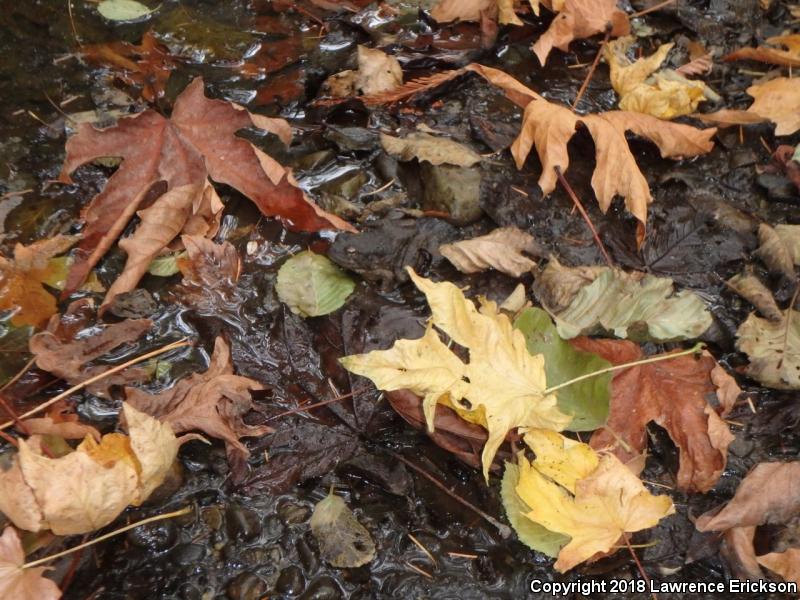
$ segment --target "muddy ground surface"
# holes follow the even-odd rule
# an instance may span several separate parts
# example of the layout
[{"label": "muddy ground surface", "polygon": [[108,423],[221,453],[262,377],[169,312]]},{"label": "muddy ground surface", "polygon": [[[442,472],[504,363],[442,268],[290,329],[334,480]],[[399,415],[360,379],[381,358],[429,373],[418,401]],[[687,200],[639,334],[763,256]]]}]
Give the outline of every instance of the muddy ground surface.
[{"label": "muddy ground surface", "polygon": [[[301,133],[287,152],[268,137],[249,137],[294,169],[300,183],[328,210],[341,211],[372,235],[346,244],[330,236],[290,234],[232,189],[219,188],[227,207],[218,239],[233,242],[242,257],[243,273],[229,309],[208,314],[176,304],[170,290],[180,278],[145,277],[141,285],[152,294],[155,306],[133,307],[157,322],[145,339],[107,360],[114,363],[187,335],[199,341],[195,348],[170,354],[171,370],[154,388],[205,365],[217,333],[231,340],[236,371],[264,383],[251,423],[261,423],[305,402],[320,402],[355,389],[353,398],[269,421],[276,434],[246,441],[253,455],[244,481],[232,482],[222,444],[189,443],[180,451],[181,477],[142,507],[129,509],[119,523],[194,504],[194,515],[142,527],[56,564],[55,581],[69,581],[64,597],[70,600],[257,598],[524,598],[531,579],[631,578],[639,575],[626,551],[559,576],[548,559],[501,533],[398,460],[399,454],[435,476],[457,494],[502,520],[498,480],[485,487],[480,472],[463,464],[405,423],[368,381],[348,377],[335,360],[340,356],[390,346],[394,340],[421,334],[427,314],[423,297],[402,276],[404,263],[433,278],[445,278],[501,301],[518,282],[494,272],[468,277],[460,274],[434,251],[440,243],[484,233],[497,226],[515,225],[532,233],[545,250],[570,265],[603,264],[590,233],[561,188],[544,200],[536,184],[540,168],[535,157],[519,172],[507,151],[499,151],[473,169],[481,179],[479,205],[483,216],[467,226],[396,211],[365,213],[379,201],[415,210],[427,192],[419,184],[441,175],[386,159],[375,132],[413,129],[420,123],[468,142],[485,155],[506,146],[517,132],[522,112],[481,79],[466,75],[404,106],[367,109],[357,100],[333,107],[312,104],[324,78],[351,65],[357,44],[380,45],[400,58],[407,79],[475,61],[502,68],[552,100],[571,101],[581,84],[594,57],[600,40],[574,42],[569,53],[555,51],[543,70],[529,47],[551,18],[527,16],[525,27],[502,30],[493,48],[481,50],[477,25],[442,31],[403,2],[395,2],[400,16],[386,18],[375,5],[356,13],[319,13],[325,26],[297,11],[274,12],[268,2],[168,0],[147,23],[112,25],[102,21],[90,3],[75,2],[72,17],[81,42],[136,41],[151,27],[181,60],[157,106],[163,111],[193,76],[204,75],[209,95],[239,102],[256,112],[287,118]],[[589,135],[575,135],[569,176],[616,263],[665,276],[698,293],[711,305],[716,322],[704,338],[715,356],[734,372],[745,360],[734,348],[734,333],[751,309],[722,283],[742,269],[757,244],[753,223],[800,223],[799,198],[785,180],[760,176],[755,167],[770,160],[764,144],[775,147],[770,125],[720,131],[713,153],[692,161],[663,161],[653,146],[637,140],[631,145],[656,197],[650,213],[650,235],[641,252],[635,248],[635,222],[617,204],[604,216],[590,200],[594,150]],[[94,164],[80,169],[72,186],[55,183],[64,156],[65,112],[142,108],[139,102],[122,106],[114,89],[131,90],[113,79],[107,69],[81,64],[65,1],[4,2],[0,17],[0,213],[3,248],[78,229],[79,210],[100,189],[112,171]],[[735,434],[726,471],[712,493],[684,495],[674,490],[678,453],[664,432],[651,424],[650,456],[642,479],[662,485],[674,500],[678,513],[633,540],[658,543],[639,549],[645,571],[662,580],[722,581],[730,574],[713,538],[696,533],[691,519],[730,498],[746,471],[762,460],[796,457],[800,449],[797,394],[767,390],[739,377],[757,412],[741,402],[730,416]],[[681,0],[638,21],[652,29],[648,44],[693,39],[724,53],[782,31],[790,19],[784,2],[764,13],[755,0]],[[300,319],[277,300],[274,277],[284,257],[310,246],[360,276],[357,290],[342,309],[326,317]],[[334,485],[377,542],[377,559],[358,569],[336,570],[322,562],[308,524],[311,509]],[[748,105],[744,91],[756,75],[737,64],[718,64],[707,80],[728,107]],[[0,324],[1,374],[6,380],[27,361],[26,336]],[[106,431],[115,426],[119,402],[76,396],[77,412]],[[578,107],[585,112],[611,108],[617,100],[602,64]],[[272,55],[279,69],[250,79],[231,66],[258,46]],[[115,248],[99,265],[99,278],[108,284],[120,270],[125,256]],[[43,397],[26,391],[15,396],[15,407],[22,411]],[[408,538],[413,535],[436,557],[436,565]],[[769,544],[770,531],[763,527],[756,544]],[[777,300],[788,301],[792,289],[781,289]],[[671,348],[649,344],[648,353]]]}]

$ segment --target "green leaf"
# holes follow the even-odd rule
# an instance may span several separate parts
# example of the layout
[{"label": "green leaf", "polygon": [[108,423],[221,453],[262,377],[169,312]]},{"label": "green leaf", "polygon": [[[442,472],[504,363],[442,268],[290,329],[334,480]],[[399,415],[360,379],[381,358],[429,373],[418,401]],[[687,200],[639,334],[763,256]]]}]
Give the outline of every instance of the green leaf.
[{"label": "green leaf", "polygon": [[[528,351],[534,354],[543,354],[545,359],[545,369],[548,387],[612,366],[609,362],[593,354],[576,350],[571,345],[560,338],[555,326],[546,312],[537,308],[528,308],[515,320],[515,327],[525,335]],[[609,409],[611,373],[605,373],[565,387],[556,392],[558,407],[565,414],[572,415],[573,419],[567,429],[573,431],[589,431],[601,427],[606,421]]]},{"label": "green leaf", "polygon": [[281,301],[287,304],[293,312],[304,317],[326,315],[340,308],[355,288],[355,283],[341,270],[326,257],[309,251],[304,251],[288,259],[281,267],[277,275],[276,290]]},{"label": "green leaf", "polygon": [[103,0],[97,6],[98,12],[106,19],[113,21],[133,21],[141,19],[151,14],[154,10],[134,0]]},{"label": "green leaf", "polygon": [[155,276],[164,277],[169,277],[179,272],[178,260],[187,255],[185,251],[184,251],[158,257],[152,260],[148,268],[148,273]]},{"label": "green leaf", "polygon": [[509,522],[517,534],[520,541],[530,548],[553,558],[557,557],[562,546],[569,542],[570,537],[549,530],[531,520],[525,516],[531,509],[517,494],[516,489],[519,479],[519,467],[513,463],[505,462],[505,469],[501,485],[501,499]]},{"label": "green leaf", "polygon": [[554,316],[560,336],[565,339],[611,331],[615,336],[640,341],[674,341],[697,338],[711,326],[712,318],[703,301],[695,293],[685,290],[674,294],[672,279],[647,275],[640,279],[631,274],[616,270],[606,269],[590,284],[580,289],[567,308]]}]

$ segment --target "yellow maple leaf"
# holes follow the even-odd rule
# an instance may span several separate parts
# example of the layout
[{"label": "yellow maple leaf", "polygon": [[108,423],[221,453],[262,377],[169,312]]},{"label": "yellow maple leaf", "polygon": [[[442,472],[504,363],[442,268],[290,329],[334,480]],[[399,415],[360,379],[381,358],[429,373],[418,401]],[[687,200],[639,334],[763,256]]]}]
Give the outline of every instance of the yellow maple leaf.
[{"label": "yellow maple leaf", "polygon": [[554,432],[530,430],[523,439],[536,452],[536,460],[528,462],[523,453],[518,453],[519,477],[516,493],[530,509],[526,517],[551,531],[570,536],[571,540],[560,550],[554,567],[563,573],[598,553],[611,551],[622,535],[655,526],[660,519],[673,513],[675,509],[669,497],[652,495],[643,484],[621,461],[611,454],[599,455],[587,445],[570,440]]},{"label": "yellow maple leaf", "polygon": [[463,363],[440,339],[431,327],[419,340],[400,340],[390,349],[345,357],[339,360],[351,372],[370,378],[381,390],[407,389],[424,397],[424,408],[428,427],[432,430],[436,402],[452,406],[462,418],[483,426],[488,432],[488,439],[482,453],[483,471],[486,478],[497,450],[510,430],[523,427],[563,430],[572,419],[557,408],[555,394],[545,394],[547,388],[543,356],[529,354],[523,334],[514,328],[510,319],[499,311],[494,301],[481,300],[480,310],[451,282],[436,283],[421,277],[409,268],[408,272],[416,285],[426,296],[432,312],[432,324],[469,352],[469,363]]},{"label": "yellow maple leaf", "polygon": [[716,95],[701,81],[689,80],[670,68],[658,71],[674,44],[663,44],[650,56],[631,61],[626,54],[635,39],[631,36],[626,36],[610,42],[604,48],[604,56],[609,65],[611,82],[614,89],[620,97],[619,105],[621,109],[650,115],[667,120],[694,112],[700,102]]}]

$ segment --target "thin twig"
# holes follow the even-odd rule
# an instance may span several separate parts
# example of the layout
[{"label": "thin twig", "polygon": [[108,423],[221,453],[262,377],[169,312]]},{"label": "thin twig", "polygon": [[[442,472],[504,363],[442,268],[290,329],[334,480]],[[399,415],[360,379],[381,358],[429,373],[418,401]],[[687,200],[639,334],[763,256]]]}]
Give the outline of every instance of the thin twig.
[{"label": "thin twig", "polygon": [[677,0],[665,0],[657,4],[641,11],[631,14],[629,18],[637,18],[656,11],[675,2]]},{"label": "thin twig", "polygon": [[55,554],[33,561],[21,565],[20,569],[31,568],[46,563],[81,550],[137,527],[154,522],[184,515],[189,513],[193,510],[191,506],[187,506],[182,509],[168,513],[158,515],[144,519],[115,530],[89,541]]},{"label": "thin twig", "polygon": [[408,561],[404,561],[405,565],[415,571],[419,574],[429,579],[433,579],[433,576],[429,573],[418,567],[414,565]]},{"label": "thin twig", "polygon": [[614,269],[614,264],[604,246],[594,225],[585,210],[581,202],[568,182],[562,173],[560,167],[556,166],[554,169],[557,175],[559,181],[570,197],[583,218],[587,224],[608,266]]},{"label": "thin twig", "polygon": [[[184,339],[170,344],[161,348],[145,354],[101,373],[71,387],[65,391],[24,414],[19,416],[21,420],[38,413],[52,405],[91,384],[106,377],[153,357],[160,355],[177,348],[190,345],[190,342]],[[0,431],[4,430],[14,425],[14,421],[9,421],[0,425]]]},{"label": "thin twig", "polygon": [[603,53],[605,46],[609,41],[612,29],[610,23],[606,26],[604,38],[599,47],[597,53],[585,78],[572,104],[573,113],[577,107],[579,102],[584,94],[595,72]]},{"label": "thin twig", "polygon": [[82,46],[76,27],[73,15],[72,4],[72,0],[67,0],[68,14],[71,27],[75,40],[75,41],[79,48]]},{"label": "thin twig", "polygon": [[[625,541],[627,547],[637,566],[639,571],[643,578],[647,583],[648,589],[652,588],[651,587],[651,581],[644,569],[639,559],[629,541],[627,535],[623,534],[623,538]],[[657,600],[657,595],[652,591],[652,596],[653,600]]]},{"label": "thin twig", "polygon": [[32,357],[23,367],[20,371],[19,371],[7,382],[0,388],[0,393],[2,392],[15,383],[32,367],[35,362],[36,357]]},{"label": "thin twig", "polygon": [[560,389],[598,375],[640,365],[653,363],[668,360],[687,355],[697,353],[705,347],[704,342],[699,342],[689,349],[681,352],[660,355],[617,365],[582,375],[544,390],[543,394],[548,394]]},{"label": "thin twig", "polygon": [[511,529],[465,499],[459,496],[454,492],[448,488],[441,482],[426,471],[399,454],[387,449],[386,451],[400,461],[410,468],[430,481],[436,486],[454,499],[480,516],[495,527],[496,527],[502,538],[507,539],[512,535]]},{"label": "thin twig", "polygon": [[434,566],[438,564],[435,558],[432,554],[416,537],[409,533],[407,535],[418,548],[427,556]]},{"label": "thin twig", "polygon": [[298,407],[272,416],[266,419],[267,422],[278,418],[297,413],[306,411],[329,404],[349,398],[356,394],[366,390],[368,387],[363,387],[346,394],[340,395],[328,400],[318,402],[310,405]]}]

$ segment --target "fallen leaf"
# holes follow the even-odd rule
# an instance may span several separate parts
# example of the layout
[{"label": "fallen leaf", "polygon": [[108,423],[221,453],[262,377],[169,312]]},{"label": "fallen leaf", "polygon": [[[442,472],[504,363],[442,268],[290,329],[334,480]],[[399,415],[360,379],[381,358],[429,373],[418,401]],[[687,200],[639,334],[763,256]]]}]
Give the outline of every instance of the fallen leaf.
[{"label": "fallen leaf", "polygon": [[[719,415],[724,419],[734,407],[738,400],[742,392],[735,380],[718,362],[710,374],[710,378],[716,389],[716,395],[720,406]],[[703,356],[711,356],[708,352],[704,351]]]},{"label": "fallen leaf", "polygon": [[170,425],[175,434],[196,429],[225,442],[229,461],[237,476],[241,476],[250,452],[238,439],[242,437],[260,436],[273,430],[267,426],[249,426],[242,419],[253,407],[249,391],[262,389],[261,385],[253,379],[234,375],[229,346],[222,337],[217,337],[208,369],[203,373],[195,373],[179,381],[170,388],[155,394],[129,387],[125,388],[126,400],[133,407]]},{"label": "fallen leaf", "polygon": [[677,68],[675,71],[683,76],[687,76],[705,75],[711,72],[713,68],[713,61],[710,53],[706,53],[704,49],[702,54],[692,59],[687,63]]},{"label": "fallen leaf", "polygon": [[775,135],[780,136],[791,135],[800,129],[800,81],[796,78],[779,77],[763,83],[751,86],[747,89],[747,93],[754,98],[754,102],[747,110],[759,116],[767,118],[776,124]]},{"label": "fallen leaf", "polygon": [[338,310],[355,289],[355,282],[325,256],[309,251],[303,251],[288,259],[279,269],[275,286],[279,299],[286,304],[294,313],[304,317],[322,316]]},{"label": "fallen leaf", "polygon": [[399,61],[393,56],[389,55],[378,49],[373,49],[359,44],[358,49],[358,69],[354,71],[349,70],[334,74],[323,83],[323,93],[334,98],[344,98],[357,95],[374,95],[388,92],[403,85],[403,73]]},{"label": "fallen leaf", "polygon": [[561,312],[568,308],[580,290],[593,282],[607,268],[600,266],[587,266],[569,267],[561,264],[555,256],[551,256],[546,267],[536,274],[533,289],[541,304],[548,307],[552,312],[557,313]]},{"label": "fallen leaf", "polygon": [[758,234],[760,246],[756,252],[773,274],[781,274],[790,279],[795,279],[795,265],[800,265],[800,225],[778,225],[774,228],[765,223],[759,225]]},{"label": "fallen leaf", "polygon": [[103,436],[99,443],[89,436],[72,452],[58,458],[49,458],[41,455],[31,441],[19,440],[19,450],[9,470],[0,473],[0,510],[19,527],[35,531],[50,529],[58,536],[90,532],[109,524],[130,504],[140,505],[161,482],[177,456],[178,443],[170,428],[137,411],[128,404],[122,404],[130,436],[114,433]]},{"label": "fallen leaf", "polygon": [[758,464],[749,472],[739,485],[732,500],[719,512],[714,509],[697,518],[696,527],[700,532],[715,531],[725,531],[734,528],[772,524],[786,524],[800,512],[800,462],[772,462]]},{"label": "fallen leaf", "polygon": [[648,183],[639,169],[626,141],[625,132],[630,131],[655,143],[664,158],[691,157],[709,152],[713,147],[712,136],[716,133],[715,129],[699,130],[686,125],[667,122],[645,114],[623,111],[615,111],[581,116],[562,106],[539,98],[529,102],[525,108],[521,131],[511,148],[517,167],[521,170],[531,150],[535,147],[542,165],[542,173],[538,183],[544,195],[550,194],[555,188],[557,180],[556,168],[565,173],[569,167],[568,143],[575,133],[577,126],[582,124],[588,129],[595,143],[596,153],[596,165],[592,179],[592,186],[602,211],[607,212],[616,194],[622,196],[629,211],[644,224],[647,220],[647,206],[653,201]]},{"label": "fallen leaf", "polygon": [[336,495],[332,492],[315,506],[310,522],[311,530],[319,545],[322,558],[331,565],[338,568],[354,568],[359,567],[373,560],[376,555],[375,545],[369,533],[357,519],[341,497]]},{"label": "fallen leaf", "polygon": [[438,137],[422,132],[414,132],[403,138],[394,137],[381,133],[380,138],[382,146],[387,153],[398,158],[402,161],[408,161],[415,158],[421,161],[426,161],[434,165],[446,164],[464,167],[470,167],[478,163],[482,160],[480,155],[468,147],[448,138]]},{"label": "fallen leaf", "polygon": [[630,26],[626,13],[617,8],[616,0],[565,0],[562,9],[553,20],[548,29],[533,45],[533,50],[542,65],[544,65],[551,50],[555,47],[566,52],[571,42],[576,39],[584,39],[605,31],[607,27],[611,27],[610,36],[615,37],[629,34]]},{"label": "fallen leaf", "polygon": [[25,561],[25,557],[19,537],[13,527],[6,527],[0,537],[0,597],[10,600],[58,600],[62,595],[56,583],[42,575],[52,567],[43,567],[21,568]]},{"label": "fallen leaf", "polygon": [[[431,324],[421,339],[397,341],[391,349],[343,357],[340,361],[350,372],[370,378],[379,389],[388,391],[406,389],[424,397],[424,411],[429,430],[434,429],[434,411],[438,401],[450,406],[463,418],[487,428],[489,436],[482,454],[483,470],[486,480],[495,454],[509,431],[517,427],[535,427],[560,430],[569,425],[570,417],[558,410],[556,395],[544,393],[547,386],[543,356],[528,353],[523,333],[514,329],[509,318],[498,311],[495,303],[481,298],[480,311],[450,282],[433,283],[408,269],[409,275],[420,290],[425,294],[432,311]],[[441,341],[433,325],[449,336],[453,342],[469,350],[469,363],[465,364]]]},{"label": "fallen leaf", "polygon": [[114,42],[81,46],[81,56],[90,63],[110,66],[114,70],[115,76],[128,85],[141,88],[141,95],[145,101],[153,103],[164,96],[167,82],[172,72],[177,66],[177,62],[169,53],[166,47],[159,42],[152,32],[148,31],[143,34],[140,46],[125,42]]},{"label": "fallen leaf", "polygon": [[[560,338],[550,316],[543,310],[536,308],[526,309],[516,320],[514,326],[524,334],[529,353],[544,355],[546,376],[548,385],[554,386],[587,374],[599,371],[611,366],[611,363],[595,354],[578,350]],[[557,398],[558,407],[564,413],[573,417],[567,429],[573,431],[590,431],[605,425],[609,410],[611,372],[577,382],[558,391]]]},{"label": "fallen leaf", "polygon": [[781,311],[780,320],[767,320],[758,317],[752,312],[737,330],[736,348],[747,355],[750,362],[745,373],[765,386],[780,389],[800,389],[800,311],[794,310]]},{"label": "fallen leaf", "polygon": [[759,312],[768,319],[774,321],[778,321],[782,319],[782,312],[775,301],[771,292],[756,276],[749,274],[741,274],[735,276],[726,282],[728,286],[758,309]]},{"label": "fallen leaf", "polygon": [[[595,432],[590,442],[593,448],[611,450],[624,464],[636,460],[647,446],[647,424],[652,421],[665,429],[680,451],[680,462],[677,478],[678,486],[681,490],[707,492],[714,486],[724,470],[727,459],[727,447],[734,438],[728,427],[706,400],[706,396],[717,391],[710,375],[717,364],[710,355],[697,359],[692,356],[683,356],[668,360],[630,367],[616,372],[612,380],[609,418],[606,427]],[[646,358],[639,346],[627,341],[579,338],[571,341],[576,348],[596,354],[616,365]]]},{"label": "fallen leaf", "polygon": [[[724,57],[725,61],[742,60],[753,60],[773,64],[792,67],[800,66],[800,34],[790,34],[772,37],[766,39],[768,45],[760,46],[756,48],[742,48]],[[785,50],[779,47],[784,46]]]},{"label": "fallen leaf", "polygon": [[178,266],[183,276],[177,295],[203,315],[235,314],[244,300],[238,292],[237,284],[241,268],[239,256],[234,246],[228,242],[217,244],[201,236],[190,236],[184,235],[181,239],[186,251],[186,256],[178,260]]},{"label": "fallen leaf", "polygon": [[65,263],[53,261],[53,257],[66,251],[78,240],[76,236],[58,235],[52,238],[37,241],[27,247],[21,244],[15,245],[13,261],[0,256],[0,310],[12,310],[11,323],[16,327],[27,325],[39,327],[58,311],[55,297],[43,287],[43,283],[51,286],[56,281],[63,279]]},{"label": "fallen leaf", "polygon": [[[526,433],[524,439],[536,454],[536,459],[530,463],[522,453],[518,454],[519,478],[516,492],[529,510],[524,516],[550,531],[569,536],[570,540],[559,552],[554,568],[562,573],[600,553],[611,551],[622,536],[655,526],[663,518],[674,513],[675,509],[669,496],[653,496],[638,478],[612,454],[598,455],[587,446],[549,432],[533,430]],[[551,439],[554,435],[562,438],[560,444]]]},{"label": "fallen leaf", "polygon": [[138,21],[152,14],[155,11],[135,0],[101,0],[97,6],[98,13],[106,19],[113,21]]},{"label": "fallen leaf", "polygon": [[492,7],[497,5],[497,0],[439,0],[435,6],[431,9],[431,17],[439,23],[447,23],[455,21],[480,21],[482,13]]},{"label": "fallen leaf", "polygon": [[[544,284],[540,284],[536,289],[543,304],[554,316],[560,337],[568,339],[581,335],[590,335],[604,331],[613,333],[617,337],[640,341],[657,340],[664,341],[696,338],[704,333],[712,323],[711,315],[700,298],[688,290],[674,293],[672,280],[637,272],[629,273],[605,267],[597,271],[594,280],[579,288],[575,285],[585,278],[585,268],[579,267],[577,273],[556,263],[551,274],[551,262],[545,270]],[[564,292],[558,289],[562,279],[566,280],[568,286],[575,294],[564,309],[556,311],[548,303],[549,298],[556,297],[562,306],[566,304]]]},{"label": "fallen leaf", "polygon": [[757,557],[758,563],[781,576],[785,581],[794,583],[800,586],[800,549],[796,548],[790,548],[782,552],[773,552]]},{"label": "fallen leaf", "polygon": [[[123,344],[137,340],[152,327],[152,321],[145,319],[131,319],[105,326],[99,330],[78,338],[71,336],[66,340],[57,330],[58,319],[54,317],[47,331],[39,332],[30,338],[29,348],[35,359],[38,368],[49,372],[73,385],[84,381],[110,369],[111,365],[102,365],[88,366],[91,362]],[[109,388],[113,385],[127,384],[146,379],[147,375],[143,368],[133,367],[91,384],[87,388],[90,393],[103,397],[109,397]]]},{"label": "fallen leaf", "polygon": [[495,269],[517,279],[537,266],[535,262],[522,253],[540,254],[542,250],[531,235],[515,227],[497,228],[489,234],[472,239],[441,245],[438,250],[461,272],[470,274],[484,271],[488,269]]},{"label": "fallen leaf", "polygon": [[352,228],[336,216],[329,215],[313,204],[295,184],[291,174],[273,159],[242,138],[234,135],[239,129],[257,127],[274,133],[285,142],[291,130],[285,121],[251,114],[236,104],[205,98],[202,78],[196,78],[177,99],[170,120],[152,110],[120,121],[115,127],[102,130],[83,124],[67,143],[67,156],[61,174],[61,181],[70,182],[69,174],[79,166],[102,156],[121,156],[123,161],[106,186],[82,212],[86,223],[76,262],[71,270],[63,295],[68,295],[82,283],[89,271],[108,250],[158,182],[166,181],[166,191],[150,206],[139,213],[141,224],[131,236],[119,243],[129,256],[125,268],[106,296],[105,305],[117,294],[133,289],[152,261],[170,241],[182,233],[207,235],[215,233],[222,205],[207,177],[237,189],[256,203],[264,215],[282,217],[291,229],[315,231],[321,229]]},{"label": "fallen leaf", "polygon": [[77,422],[77,415],[75,420],[58,421],[52,417],[30,418],[22,421],[26,434],[31,435],[54,435],[66,439],[84,439],[87,435],[99,441],[101,437],[100,432],[92,426]]},{"label": "fallen leaf", "polygon": [[670,119],[693,113],[699,104],[709,96],[718,97],[702,82],[688,80],[675,70],[665,69],[658,71],[674,44],[663,44],[650,56],[632,61],[627,57],[627,53],[636,38],[632,36],[624,36],[605,45],[603,50],[605,59],[609,65],[611,83],[620,98],[619,107],[623,110],[647,114],[662,119]]}]

